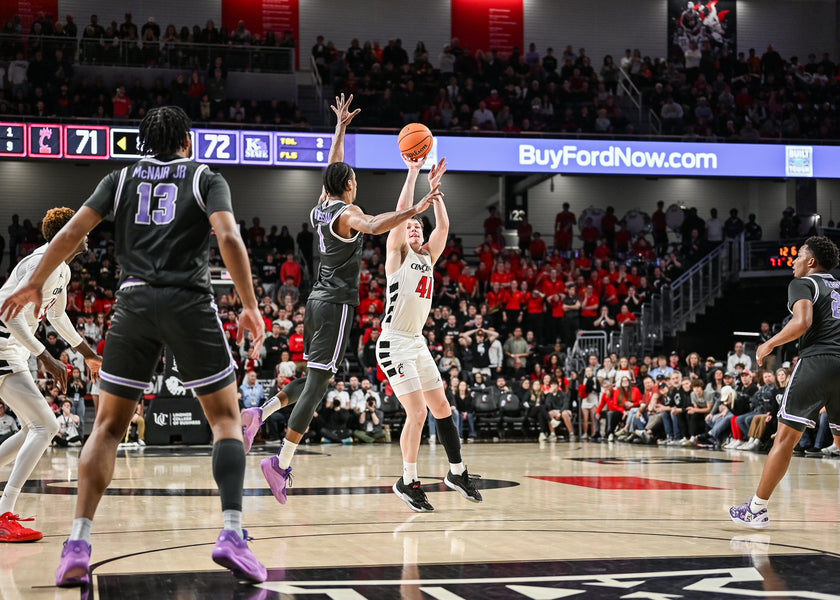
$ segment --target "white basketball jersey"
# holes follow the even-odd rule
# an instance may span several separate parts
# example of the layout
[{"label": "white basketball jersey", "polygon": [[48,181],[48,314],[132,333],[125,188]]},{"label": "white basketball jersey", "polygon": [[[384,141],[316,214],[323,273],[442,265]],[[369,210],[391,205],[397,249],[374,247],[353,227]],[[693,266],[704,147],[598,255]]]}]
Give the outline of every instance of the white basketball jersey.
[{"label": "white basketball jersey", "polygon": [[387,300],[385,317],[382,323],[383,329],[391,329],[414,334],[421,334],[432,305],[434,282],[431,256],[427,254],[418,254],[409,248],[406,258],[400,268],[394,274],[387,276]]},{"label": "white basketball jersey", "polygon": [[[33,305],[29,304],[20,312],[32,334],[37,330],[40,320],[46,316],[48,311],[60,297],[66,303],[66,287],[70,280],[70,267],[64,262],[49,275],[42,288],[42,304],[37,317],[33,314]],[[47,247],[46,245],[38,248],[31,254],[22,259],[14,268],[9,278],[0,291],[0,305],[17,288],[18,284],[32,273],[38,265]],[[4,362],[19,365],[26,365],[30,355],[30,351],[17,341],[2,321],[0,321],[0,368]],[[65,310],[63,305],[60,310]]]}]

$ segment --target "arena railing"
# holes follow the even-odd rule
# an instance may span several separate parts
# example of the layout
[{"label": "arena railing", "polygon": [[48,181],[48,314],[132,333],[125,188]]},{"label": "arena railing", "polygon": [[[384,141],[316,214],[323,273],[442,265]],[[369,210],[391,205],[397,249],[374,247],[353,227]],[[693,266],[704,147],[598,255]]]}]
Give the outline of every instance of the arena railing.
[{"label": "arena railing", "polygon": [[0,34],[0,56],[13,61],[18,50],[23,51],[26,59],[30,61],[37,49],[41,49],[45,60],[50,61],[56,49],[61,49],[67,58],[74,64],[113,66],[148,66],[152,64],[161,67],[204,70],[213,66],[217,57],[221,57],[225,69],[232,71],[243,71],[277,73],[294,73],[295,49],[287,47],[171,42],[93,38],[72,38],[57,36],[43,36]]}]

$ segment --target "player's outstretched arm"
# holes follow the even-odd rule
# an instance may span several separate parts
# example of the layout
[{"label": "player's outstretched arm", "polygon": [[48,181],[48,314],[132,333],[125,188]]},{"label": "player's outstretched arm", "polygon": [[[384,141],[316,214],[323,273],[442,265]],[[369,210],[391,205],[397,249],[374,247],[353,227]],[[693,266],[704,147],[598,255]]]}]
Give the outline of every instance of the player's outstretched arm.
[{"label": "player's outstretched arm", "polygon": [[[411,207],[414,202],[415,185],[421,169],[425,162],[425,158],[415,160],[402,156],[402,158],[408,169],[407,175],[397,203],[396,210],[401,211]],[[389,232],[386,244],[386,249],[389,256],[393,253],[401,250],[406,243],[407,239],[405,228],[400,227],[396,227]]]},{"label": "player's outstretched arm", "polygon": [[251,331],[253,335],[253,341],[249,354],[250,358],[257,359],[265,337],[265,325],[260,313],[252,282],[252,277],[248,255],[240,235],[238,226],[232,213],[225,211],[216,211],[209,216],[210,222],[214,229],[224,263],[228,270],[243,304],[243,309],[240,315],[237,344],[241,344],[244,339],[246,329]]},{"label": "player's outstretched arm", "polygon": [[417,204],[403,210],[390,212],[374,216],[363,213],[361,209],[355,205],[349,205],[339,218],[340,224],[348,226],[353,230],[373,235],[378,235],[390,231],[410,218],[422,213],[432,205],[442,200],[443,195],[438,186],[421,199]]},{"label": "player's outstretched arm", "polygon": [[346,128],[352,120],[361,110],[360,108],[350,112],[349,107],[353,99],[352,93],[346,100],[343,93],[335,98],[336,102],[331,108],[337,117],[337,122],[333,142],[331,146],[328,158],[328,164],[344,161],[344,145]]},{"label": "player's outstretched arm", "polygon": [[[425,246],[431,257],[433,263],[437,261],[445,248],[449,231],[449,219],[447,210],[445,204],[442,200],[434,204],[435,224],[435,228],[431,233],[428,241]],[[446,171],[447,163],[444,157],[438,164],[433,167],[429,174],[428,178],[431,190],[440,186],[443,175]]]},{"label": "player's outstretched arm", "polygon": [[58,233],[49,244],[37,267],[32,273],[27,280],[23,281],[7,299],[0,308],[0,318],[7,320],[17,316],[24,307],[30,302],[34,303],[34,310],[37,319],[41,304],[42,297],[41,290],[48,276],[63,262],[70,258],[88,233],[101,222],[102,216],[94,210],[86,206],[82,206],[65,226]]}]

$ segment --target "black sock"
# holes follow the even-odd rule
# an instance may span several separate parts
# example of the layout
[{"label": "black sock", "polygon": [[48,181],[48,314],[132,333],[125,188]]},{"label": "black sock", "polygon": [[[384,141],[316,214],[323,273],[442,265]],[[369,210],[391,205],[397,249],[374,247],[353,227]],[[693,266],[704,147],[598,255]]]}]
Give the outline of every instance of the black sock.
[{"label": "black sock", "polygon": [[447,454],[449,463],[454,464],[462,463],[461,450],[461,442],[452,415],[443,419],[435,418],[437,427],[437,435]]},{"label": "black sock", "polygon": [[233,439],[222,439],[214,443],[212,454],[212,466],[214,478],[220,491],[222,510],[242,510],[242,501],[246,461],[244,447],[241,441]]}]

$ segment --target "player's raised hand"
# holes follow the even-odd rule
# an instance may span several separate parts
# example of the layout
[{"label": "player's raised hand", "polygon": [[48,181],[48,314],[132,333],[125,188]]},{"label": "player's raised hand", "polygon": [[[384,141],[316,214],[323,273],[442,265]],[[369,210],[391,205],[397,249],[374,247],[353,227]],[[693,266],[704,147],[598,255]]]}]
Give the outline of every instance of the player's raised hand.
[{"label": "player's raised hand", "polygon": [[441,159],[437,165],[433,165],[428,175],[428,179],[431,190],[437,186],[439,186],[443,175],[446,171],[448,165],[445,157]]},{"label": "player's raised hand", "polygon": [[238,329],[237,344],[241,345],[244,339],[246,329],[252,333],[251,347],[249,351],[249,358],[254,359],[259,359],[259,352],[264,342],[265,336],[265,324],[258,308],[244,308],[239,316],[238,323]]},{"label": "player's raised hand", "polygon": [[433,189],[416,204],[414,206],[415,214],[420,214],[434,204],[443,200],[443,194],[440,190],[440,184],[437,184]]},{"label": "player's raised hand", "polygon": [[401,157],[409,170],[419,171],[425,163],[428,155],[424,156],[420,158],[410,158],[403,154],[402,153]]},{"label": "player's raised hand", "polygon": [[15,290],[5,301],[0,309],[0,318],[7,321],[18,316],[28,303],[34,303],[33,311],[37,320],[40,317],[39,312],[42,301],[41,286],[28,282],[18,286]]},{"label": "player's raised hand", "polygon": [[361,109],[357,109],[352,112],[349,111],[349,107],[353,99],[352,93],[346,100],[343,92],[341,95],[336,97],[336,103],[331,108],[336,115],[338,120],[338,124],[342,125],[346,127],[359,112],[361,112]]}]

